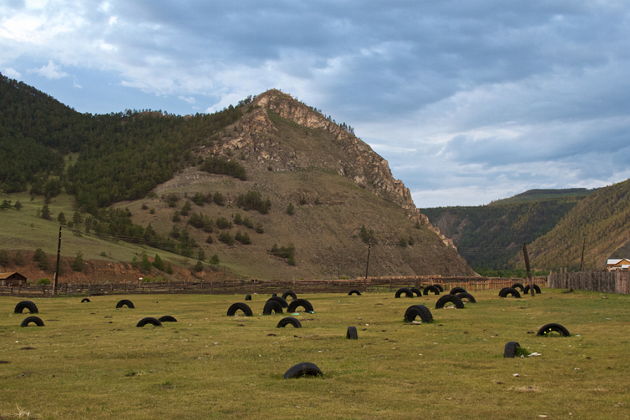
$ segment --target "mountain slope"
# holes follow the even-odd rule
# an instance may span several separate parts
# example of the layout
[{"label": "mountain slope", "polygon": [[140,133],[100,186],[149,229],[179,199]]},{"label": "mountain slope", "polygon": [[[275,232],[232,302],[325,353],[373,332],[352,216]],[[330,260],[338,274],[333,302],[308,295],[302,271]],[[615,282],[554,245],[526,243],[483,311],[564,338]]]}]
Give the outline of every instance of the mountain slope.
[{"label": "mountain slope", "polygon": [[630,241],[630,179],[607,187],[601,188],[582,200],[549,232],[532,243],[530,253],[533,264],[539,267],[555,268],[566,267],[573,269],[579,268],[583,241],[586,239],[585,260],[584,268],[589,269],[603,269],[608,258]]}]

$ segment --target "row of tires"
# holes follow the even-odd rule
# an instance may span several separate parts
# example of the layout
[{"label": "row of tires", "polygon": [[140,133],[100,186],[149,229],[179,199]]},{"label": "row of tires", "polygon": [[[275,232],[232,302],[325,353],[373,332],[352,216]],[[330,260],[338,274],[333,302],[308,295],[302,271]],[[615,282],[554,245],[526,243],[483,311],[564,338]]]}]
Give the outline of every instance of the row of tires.
[{"label": "row of tires", "polygon": [[[302,308],[304,312],[313,313],[314,311],[313,305],[307,300],[298,298],[293,300],[289,303],[284,299],[278,296],[273,296],[265,302],[262,313],[264,315],[279,314],[283,313],[283,309],[286,308],[288,313],[296,313],[298,308]],[[243,302],[237,302],[230,306],[227,311],[227,316],[236,316],[237,311],[241,311],[245,316],[253,316],[253,312],[250,306]]]}]

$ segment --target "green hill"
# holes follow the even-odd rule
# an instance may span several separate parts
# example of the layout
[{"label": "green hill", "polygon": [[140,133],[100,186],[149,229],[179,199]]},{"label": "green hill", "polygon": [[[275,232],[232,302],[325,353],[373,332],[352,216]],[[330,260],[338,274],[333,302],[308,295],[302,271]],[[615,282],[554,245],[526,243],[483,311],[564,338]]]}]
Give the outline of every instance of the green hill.
[{"label": "green hill", "polygon": [[568,189],[533,189],[516,195],[512,197],[491,202],[488,206],[522,203],[530,202],[534,201],[561,200],[573,201],[578,200],[587,196],[594,191],[583,188],[570,188]]},{"label": "green hill", "polygon": [[[472,274],[472,270],[414,206],[408,189],[391,175],[387,162],[352,134],[352,129],[274,89],[217,113],[180,116],[145,110],[103,115],[80,114],[31,87],[3,77],[0,81],[2,115],[9,116],[0,120],[0,160],[13,166],[0,168],[0,189],[5,200],[33,201],[24,210],[6,209],[16,217],[38,217],[37,223],[25,221],[5,232],[0,247],[6,249],[42,247],[41,237],[49,238],[63,210],[67,225],[93,243],[76,246],[87,249],[103,249],[102,241],[124,242],[136,248],[130,252],[113,253],[119,263],[138,255],[144,247],[182,257],[185,266],[189,258],[217,262],[241,276],[261,278],[293,278],[355,276],[365,274],[367,243],[372,241],[370,275],[413,274]],[[41,219],[45,204],[49,205],[52,220]],[[109,251],[89,252],[89,258],[98,259]]]}]

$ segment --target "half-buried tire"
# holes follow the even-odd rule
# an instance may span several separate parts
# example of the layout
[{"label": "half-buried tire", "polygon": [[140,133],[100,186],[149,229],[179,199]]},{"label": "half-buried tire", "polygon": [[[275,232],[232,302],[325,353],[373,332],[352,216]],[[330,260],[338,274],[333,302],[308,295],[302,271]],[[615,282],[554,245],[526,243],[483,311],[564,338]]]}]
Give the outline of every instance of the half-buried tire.
[{"label": "half-buried tire", "polygon": [[170,315],[166,315],[159,318],[158,317],[158,321],[162,322],[177,322],[177,319],[174,317]]},{"label": "half-buried tire", "polygon": [[251,294],[247,294],[247,296],[246,294],[244,300],[249,301],[253,300],[252,299],[252,298]]},{"label": "half-buried tire", "polygon": [[405,294],[406,297],[412,298],[413,296],[413,292],[408,288],[404,287],[397,290],[395,294],[395,298],[400,298],[402,294]]},{"label": "half-buried tire", "polygon": [[438,289],[440,293],[444,292],[444,289],[442,285],[440,284],[434,284],[433,286],[437,288]]},{"label": "half-buried tire", "polygon": [[467,292],[463,292],[465,293],[459,293],[454,296],[458,297],[458,298],[463,301],[465,300],[470,303],[476,303],[476,298],[475,300],[474,296]]},{"label": "half-buried tire", "polygon": [[357,328],[354,326],[349,326],[347,329],[346,339],[352,339],[356,340],[358,339],[358,335]]},{"label": "half-buried tire", "polygon": [[512,288],[520,290],[522,292],[524,292],[524,287],[522,283],[517,283],[519,282],[515,283],[511,286]]},{"label": "half-buried tire", "polygon": [[86,297],[87,298],[83,298],[81,301],[81,303],[88,303],[92,301],[90,299]]},{"label": "half-buried tire", "polygon": [[28,309],[30,314],[31,313],[37,313],[39,312],[37,307],[34,302],[30,301],[21,301],[16,305],[14,309],[14,313],[23,313],[24,309]]},{"label": "half-buried tire", "polygon": [[302,307],[303,308],[305,312],[313,312],[314,310],[312,305],[308,300],[304,299],[297,299],[295,300],[294,300],[290,303],[287,311],[292,313],[295,312],[298,307]]},{"label": "half-buried tire", "polygon": [[[535,293],[540,294],[541,294],[541,290],[539,286],[535,284],[534,283],[533,288]],[[530,285],[528,285],[523,289],[523,293],[525,294],[529,294],[531,289]]]},{"label": "half-buried tire", "polygon": [[439,295],[441,291],[438,287],[439,286],[441,289],[441,286],[438,285],[431,285],[424,288],[423,293],[424,295],[428,295],[430,293],[428,292],[432,292],[436,295]]},{"label": "half-buried tire", "polygon": [[555,335],[552,333],[557,333],[565,337],[571,336],[569,332],[563,325],[556,323],[549,323],[544,325],[538,330],[537,335],[540,336],[548,336]]},{"label": "half-buried tire", "polygon": [[308,362],[303,362],[295,365],[286,371],[283,377],[286,379],[299,378],[305,376],[322,376],[323,374],[319,368],[315,364]]},{"label": "half-buried tire", "polygon": [[121,308],[124,306],[126,306],[128,308],[133,309],[135,308],[134,304],[130,300],[124,299],[122,300],[121,300],[116,304],[116,308]]},{"label": "half-buried tire", "polygon": [[455,287],[450,290],[449,294],[454,295],[458,294],[459,293],[464,293],[468,292],[462,287]]},{"label": "half-buried tire", "polygon": [[279,321],[276,327],[277,328],[283,328],[287,325],[291,325],[296,328],[301,328],[302,326],[301,322],[297,319],[293,317],[285,317]]},{"label": "half-buried tire", "polygon": [[22,327],[27,327],[30,323],[34,323],[35,325],[40,327],[45,325],[42,319],[36,316],[29,316],[22,321],[20,325]]},{"label": "half-buried tire", "polygon": [[352,295],[354,294],[360,296],[361,296],[361,292],[359,290],[355,289],[354,289],[350,291],[349,290],[348,295]]},{"label": "half-buried tire", "polygon": [[422,291],[418,288],[416,287],[412,287],[408,289],[418,297],[420,297],[422,295]]},{"label": "half-buried tire", "polygon": [[136,327],[143,327],[148,324],[161,327],[162,323],[157,319],[153,317],[145,317],[140,320],[136,325]]},{"label": "half-buried tire", "polygon": [[283,308],[280,302],[271,298],[267,300],[263,308],[263,315],[271,315],[272,313],[279,314],[277,313],[282,314],[283,312]]},{"label": "half-buried tire", "polygon": [[465,307],[464,304],[461,299],[454,295],[450,294],[446,294],[446,295],[441,296],[436,303],[435,308],[437,309],[444,308],[444,306],[448,303],[452,303],[457,309],[461,309]]},{"label": "half-buried tire", "polygon": [[506,358],[513,358],[515,357],[517,352],[520,347],[519,343],[517,342],[511,341],[513,342],[507,342],[504,347],[504,352],[503,357]]},{"label": "half-buried tire", "polygon": [[287,302],[283,297],[274,296],[270,298],[269,297],[268,301],[271,300],[277,301],[281,306],[282,308],[286,308],[288,307],[288,303]]},{"label": "half-buried tire", "polygon": [[243,312],[245,316],[253,316],[253,313],[250,307],[246,304],[241,302],[238,302],[233,304],[228,308],[227,312],[227,316],[235,316],[237,310],[238,311],[239,310]]},{"label": "half-buried tire", "polygon": [[519,292],[515,289],[510,287],[506,287],[501,289],[499,293],[499,297],[503,297],[504,298],[508,296],[508,295],[512,296],[516,298],[521,298],[521,296]]},{"label": "half-buried tire", "polygon": [[282,298],[283,299],[286,301],[287,297],[291,296],[290,297],[294,300],[297,299],[297,295],[292,290],[288,290],[283,293]]},{"label": "half-buried tire", "polygon": [[417,317],[421,317],[420,318],[423,323],[428,323],[433,321],[432,313],[426,306],[422,305],[413,305],[408,307],[404,315],[404,320],[409,323],[413,322]]}]

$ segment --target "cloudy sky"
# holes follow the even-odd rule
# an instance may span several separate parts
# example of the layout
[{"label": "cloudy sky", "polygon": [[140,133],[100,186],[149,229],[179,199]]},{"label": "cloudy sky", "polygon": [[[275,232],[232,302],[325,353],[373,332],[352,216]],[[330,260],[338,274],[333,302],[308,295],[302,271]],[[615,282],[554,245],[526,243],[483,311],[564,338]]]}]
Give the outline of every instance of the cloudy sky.
[{"label": "cloudy sky", "polygon": [[177,0],[112,0],[108,1],[46,0],[2,0],[0,7],[0,73],[31,84],[81,112],[103,113],[134,109],[159,109],[180,114],[214,111],[271,88],[280,89],[354,127],[357,134],[390,162],[394,174],[410,187],[418,207],[483,204],[533,188],[599,187],[629,178],[630,169],[630,2],[623,0],[430,0],[273,0]]}]

